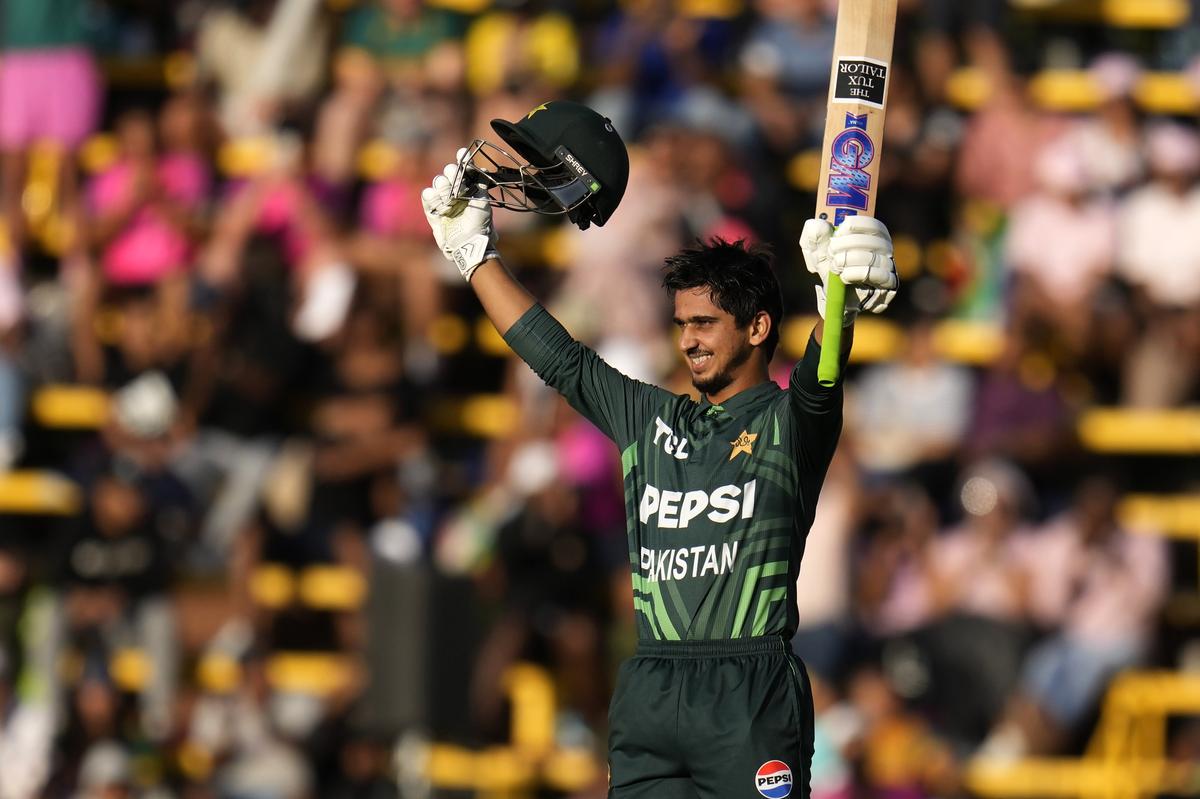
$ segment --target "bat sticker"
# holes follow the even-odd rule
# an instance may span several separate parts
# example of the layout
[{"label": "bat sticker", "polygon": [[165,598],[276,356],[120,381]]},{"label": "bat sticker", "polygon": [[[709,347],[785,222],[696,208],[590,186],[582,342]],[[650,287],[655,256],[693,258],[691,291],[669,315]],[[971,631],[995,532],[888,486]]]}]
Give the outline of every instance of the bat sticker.
[{"label": "bat sticker", "polygon": [[838,58],[832,102],[864,104],[883,110],[886,96],[886,88],[889,66],[887,62],[864,57]]}]

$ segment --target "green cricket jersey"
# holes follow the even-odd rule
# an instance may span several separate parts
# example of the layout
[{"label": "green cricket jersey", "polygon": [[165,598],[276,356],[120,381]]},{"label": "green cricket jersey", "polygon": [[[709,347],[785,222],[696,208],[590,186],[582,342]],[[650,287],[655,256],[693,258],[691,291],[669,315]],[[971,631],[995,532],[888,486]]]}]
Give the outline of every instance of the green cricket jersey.
[{"label": "green cricket jersey", "polygon": [[634,598],[640,640],[705,640],[793,634],[797,626],[796,578],[819,492],[842,426],[842,388],[821,389],[815,376],[820,350],[813,340],[792,373],[787,391],[770,381],[746,390],[717,406],[631,379],[605,363],[594,351],[578,343],[544,308],[535,304],[504,336],[508,344],[542,379],[615,442],[621,453]]}]

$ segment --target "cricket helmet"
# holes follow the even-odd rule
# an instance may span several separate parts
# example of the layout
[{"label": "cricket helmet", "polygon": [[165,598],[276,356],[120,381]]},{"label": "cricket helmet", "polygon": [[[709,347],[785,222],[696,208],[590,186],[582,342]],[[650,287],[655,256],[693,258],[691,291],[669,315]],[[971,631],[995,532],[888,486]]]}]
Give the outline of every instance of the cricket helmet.
[{"label": "cricket helmet", "polygon": [[485,140],[475,140],[461,161],[465,175],[456,183],[464,193],[475,192],[479,184],[484,184],[491,206],[553,215],[564,214],[583,230],[593,223],[602,227],[617,208],[627,186],[629,165],[626,147],[610,121],[585,105],[556,99],[539,105],[518,121],[492,120],[491,126],[516,155]]}]

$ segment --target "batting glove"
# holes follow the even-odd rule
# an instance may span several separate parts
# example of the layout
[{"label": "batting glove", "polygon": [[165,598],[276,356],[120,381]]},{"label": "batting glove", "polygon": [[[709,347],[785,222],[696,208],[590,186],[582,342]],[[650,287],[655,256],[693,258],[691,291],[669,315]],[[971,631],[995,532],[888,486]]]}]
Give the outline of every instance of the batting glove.
[{"label": "batting glove", "polygon": [[806,221],[799,243],[808,271],[819,276],[822,284],[815,287],[819,315],[825,318],[825,287],[830,273],[839,276],[846,285],[856,290],[846,293],[843,324],[851,323],[861,309],[879,314],[886,309],[894,297],[899,284],[894,262],[892,241],[885,225],[872,217],[854,215],[846,217],[836,230],[826,220],[810,219]]},{"label": "batting glove", "polygon": [[[455,264],[465,280],[469,282],[476,269],[487,259],[499,257],[496,247],[497,238],[492,222],[492,210],[487,200],[486,185],[480,184],[469,199],[461,198],[454,182],[462,172],[457,161],[446,166],[441,174],[434,178],[432,185],[422,191],[421,198],[424,212],[438,246],[446,258]],[[457,154],[460,161],[467,151],[461,148]]]}]

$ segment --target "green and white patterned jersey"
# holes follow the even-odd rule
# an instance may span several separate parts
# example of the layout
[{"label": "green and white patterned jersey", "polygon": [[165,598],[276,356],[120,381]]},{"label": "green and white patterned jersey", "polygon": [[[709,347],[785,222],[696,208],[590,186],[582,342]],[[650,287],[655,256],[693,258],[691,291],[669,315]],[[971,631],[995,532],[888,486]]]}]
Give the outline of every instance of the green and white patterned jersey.
[{"label": "green and white patterned jersey", "polygon": [[743,391],[718,406],[627,378],[577,341],[540,306],[534,306],[505,334],[506,341],[546,383],[563,394],[570,404],[618,444],[623,472],[630,561],[640,640],[705,640],[793,634],[797,626],[796,578],[820,488],[842,427],[842,388],[822,389],[815,378],[820,349],[812,340],[802,361],[793,369],[788,390],[769,381]]}]

